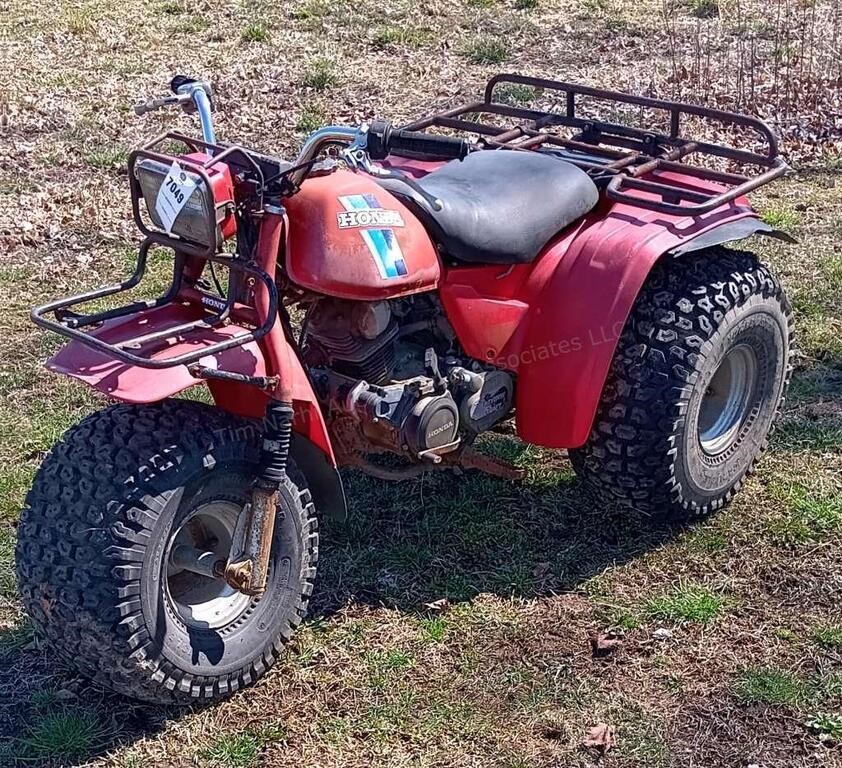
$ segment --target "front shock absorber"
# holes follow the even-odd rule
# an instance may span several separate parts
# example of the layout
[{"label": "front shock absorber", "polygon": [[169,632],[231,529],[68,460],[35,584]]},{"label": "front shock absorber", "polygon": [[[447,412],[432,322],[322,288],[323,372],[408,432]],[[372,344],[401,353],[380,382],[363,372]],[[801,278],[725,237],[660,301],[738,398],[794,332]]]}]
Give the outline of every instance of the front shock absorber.
[{"label": "front shock absorber", "polygon": [[250,501],[239,516],[228,561],[225,568],[225,580],[238,591],[251,595],[260,595],[265,591],[276,516],[283,513],[278,506],[279,489],[285,478],[291,440],[294,411],[291,403],[271,400],[266,409],[259,473],[252,487]]}]

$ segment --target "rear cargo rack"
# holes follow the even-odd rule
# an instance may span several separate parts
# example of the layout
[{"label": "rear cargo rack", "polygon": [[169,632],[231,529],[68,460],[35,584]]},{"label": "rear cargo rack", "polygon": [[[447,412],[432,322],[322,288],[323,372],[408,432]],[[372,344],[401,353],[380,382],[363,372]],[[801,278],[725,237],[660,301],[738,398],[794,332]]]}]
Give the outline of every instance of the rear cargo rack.
[{"label": "rear cargo rack", "polygon": [[[405,127],[411,131],[438,127],[478,135],[487,148],[546,151],[557,154],[588,172],[597,182],[603,184],[610,200],[663,213],[693,216],[704,214],[732,201],[785,174],[789,168],[779,155],[777,141],[769,126],[755,117],[710,108],[539,78],[502,73],[488,80],[482,101],[470,103],[417,120]],[[589,97],[621,109],[623,105],[651,110],[669,122],[668,133],[592,118],[581,113],[582,97]],[[689,117],[709,121],[748,134],[759,151],[751,151],[730,145],[681,136],[682,123]],[[545,111],[494,99],[499,85],[537,89],[545,100],[558,99],[560,110]],[[739,172],[708,167],[719,158],[737,166]],[[502,126],[482,119],[495,116]],[[688,176],[703,182],[697,186],[688,182]],[[565,128],[572,129],[566,137],[558,131]],[[758,171],[746,173],[751,165]]]}]

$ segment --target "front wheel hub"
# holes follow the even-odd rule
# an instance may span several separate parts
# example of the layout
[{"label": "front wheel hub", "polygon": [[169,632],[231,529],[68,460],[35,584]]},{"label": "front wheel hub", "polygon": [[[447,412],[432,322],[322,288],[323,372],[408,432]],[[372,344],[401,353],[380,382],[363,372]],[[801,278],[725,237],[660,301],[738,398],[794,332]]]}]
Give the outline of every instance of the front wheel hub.
[{"label": "front wheel hub", "polygon": [[253,599],[226,583],[223,573],[225,563],[230,552],[237,520],[242,506],[230,501],[219,500],[203,504],[191,512],[176,530],[171,538],[167,556],[166,589],[170,604],[183,623],[188,627],[199,629],[217,629],[232,623],[246,611]]}]

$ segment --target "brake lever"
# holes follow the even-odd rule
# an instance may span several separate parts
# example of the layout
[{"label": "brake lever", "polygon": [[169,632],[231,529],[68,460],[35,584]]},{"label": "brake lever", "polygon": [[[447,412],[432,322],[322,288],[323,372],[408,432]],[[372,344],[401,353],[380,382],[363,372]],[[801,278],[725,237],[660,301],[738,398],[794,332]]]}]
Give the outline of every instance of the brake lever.
[{"label": "brake lever", "polygon": [[153,98],[135,105],[133,109],[136,115],[140,115],[169,106],[180,106],[185,113],[190,114],[198,111],[201,125],[203,139],[208,145],[216,144],[212,118],[213,100],[213,91],[211,86],[208,82],[185,78],[178,80],[178,76],[172,82],[175,91],[174,95]]},{"label": "brake lever", "polygon": [[350,170],[356,172],[361,170],[368,174],[377,178],[397,180],[409,187],[435,211],[441,211],[443,206],[440,199],[428,193],[409,176],[395,169],[386,168],[373,164],[364,144],[360,143],[358,139],[341,152],[341,157]]},{"label": "brake lever", "polygon": [[174,94],[160,97],[154,97],[144,102],[140,102],[134,105],[134,114],[141,115],[159,109],[172,106],[180,106],[187,114],[197,111],[194,95],[195,91],[203,91],[212,105],[213,101],[213,91],[211,85],[207,82],[181,76],[177,76],[173,80]]}]

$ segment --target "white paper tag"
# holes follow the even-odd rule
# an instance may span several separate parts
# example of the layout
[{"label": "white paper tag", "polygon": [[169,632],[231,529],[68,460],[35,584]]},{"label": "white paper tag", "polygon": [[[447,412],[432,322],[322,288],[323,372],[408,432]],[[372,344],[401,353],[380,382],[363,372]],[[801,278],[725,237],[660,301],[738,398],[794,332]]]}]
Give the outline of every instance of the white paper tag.
[{"label": "white paper tag", "polygon": [[187,202],[196,186],[196,181],[184,171],[178,162],[174,160],[158,192],[155,205],[155,209],[165,230],[169,233],[179,213]]}]

